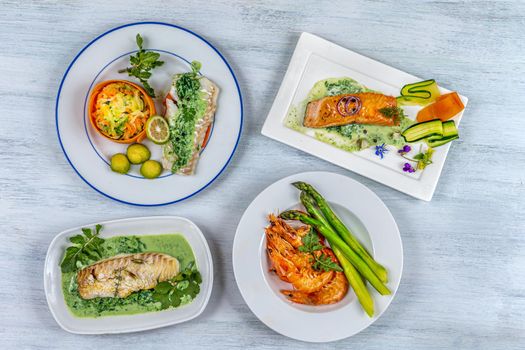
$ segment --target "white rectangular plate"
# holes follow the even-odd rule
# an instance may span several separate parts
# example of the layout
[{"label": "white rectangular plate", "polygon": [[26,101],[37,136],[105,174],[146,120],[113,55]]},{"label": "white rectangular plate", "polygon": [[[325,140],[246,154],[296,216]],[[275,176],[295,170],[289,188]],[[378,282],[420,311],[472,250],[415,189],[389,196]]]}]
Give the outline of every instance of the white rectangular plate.
[{"label": "white rectangular plate", "polygon": [[[299,40],[280,88],[262,130],[262,134],[338,165],[417,198],[427,201],[431,200],[441,173],[451,143],[435,148],[433,163],[424,170],[411,174],[402,172],[404,161],[401,157],[386,157],[382,160],[374,154],[373,148],[351,153],[284,126],[284,120],[290,108],[298,104],[305,99],[309,91],[316,82],[327,78],[350,77],[371,89],[397,97],[402,87],[406,84],[423,80],[339,46],[309,33],[303,33]],[[417,113],[417,107],[404,107],[405,115],[414,120]],[[452,119],[459,125],[463,111]],[[468,100],[465,96],[460,96],[466,107]],[[450,90],[439,87],[443,94]],[[391,147],[389,153],[397,153]]]},{"label": "white rectangular plate", "polygon": [[173,216],[152,216],[154,217],[132,218],[101,222],[103,226],[100,236],[104,238],[126,235],[147,235],[170,234],[178,233],[184,236],[192,248],[195,256],[197,266],[202,276],[201,291],[195,299],[187,305],[156,312],[151,312],[133,315],[111,316],[96,318],[79,318],[72,315],[69,311],[65,302],[61,286],[61,276],[60,263],[66,248],[71,245],[69,237],[78,234],[82,227],[94,228],[95,224],[85,225],[63,231],[55,237],[49,247],[45,262],[44,277],[44,285],[47,301],[52,314],[59,325],[65,330],[72,333],[87,334],[122,333],[140,331],[162,327],[188,321],[200,315],[208,303],[211,293],[213,281],[213,266],[211,254],[207,243],[201,231],[194,223],[187,219]]}]

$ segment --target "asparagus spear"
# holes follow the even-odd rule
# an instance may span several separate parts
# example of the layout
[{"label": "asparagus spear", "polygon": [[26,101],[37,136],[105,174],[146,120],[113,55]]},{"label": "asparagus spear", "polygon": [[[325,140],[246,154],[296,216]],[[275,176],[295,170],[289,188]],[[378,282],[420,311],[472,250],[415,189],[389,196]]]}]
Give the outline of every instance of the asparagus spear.
[{"label": "asparagus spear", "polygon": [[292,185],[308,194],[313,198],[328,221],[335,230],[348,245],[361,257],[383,283],[389,282],[386,269],[380,264],[376,262],[337,216],[323,197],[314,187],[304,182],[294,182]]},{"label": "asparagus spear", "polygon": [[[374,313],[374,305],[373,300],[366,287],[363,279],[359,273],[350,262],[346,259],[341,250],[328,239],[327,240],[339,261],[347,278],[357,297],[361,305],[367,314],[372,317]],[[314,218],[333,231],[332,228],[326,219],[315,205],[314,206],[313,200],[307,193],[302,191],[300,198],[308,213]]]},{"label": "asparagus spear", "polygon": [[343,269],[344,273],[353,289],[361,305],[370,318],[374,315],[374,303],[372,298],[365,285],[362,277],[352,264],[348,261],[342,252],[338,247],[331,244],[328,239],[333,251],[338,259]]},{"label": "asparagus spear", "polygon": [[371,284],[381,295],[388,295],[392,293],[379,279],[365,262],[331,229],[322,224],[321,222],[309,216],[303,212],[295,210],[289,210],[280,214],[280,217],[286,220],[298,220],[313,227],[341,250],[344,255],[354,266]]}]

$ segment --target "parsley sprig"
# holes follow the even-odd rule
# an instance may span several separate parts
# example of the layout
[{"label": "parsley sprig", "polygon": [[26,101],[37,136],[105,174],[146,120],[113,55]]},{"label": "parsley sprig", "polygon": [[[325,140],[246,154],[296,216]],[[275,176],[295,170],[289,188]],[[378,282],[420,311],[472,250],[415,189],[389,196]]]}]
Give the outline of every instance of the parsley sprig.
[{"label": "parsley sprig", "polygon": [[62,273],[73,272],[77,270],[78,265],[87,265],[94,261],[101,260],[104,250],[102,245],[105,240],[99,237],[100,231],[102,227],[99,223],[95,227],[95,232],[88,228],[82,228],[82,233],[68,238],[73,245],[67,248],[63,259],[60,265]]},{"label": "parsley sprig", "polygon": [[130,62],[131,66],[121,70],[119,70],[119,73],[123,73],[127,72],[129,76],[135,77],[140,81],[148,95],[155,98],[155,93],[152,87],[149,85],[148,80],[152,75],[150,71],[155,68],[163,65],[164,61],[159,61],[160,54],[152,51],[147,51],[143,49],[143,39],[138,33],[136,36],[136,42],[139,50],[135,55],[130,55]]},{"label": "parsley sprig", "polygon": [[152,299],[161,303],[161,309],[166,309],[170,307],[176,307],[184,303],[189,302],[195,298],[200,291],[200,285],[202,281],[202,278],[199,271],[195,268],[192,262],[188,267],[171,280],[158,283],[153,292]]},{"label": "parsley sprig", "polygon": [[331,271],[336,271],[343,272],[342,268],[336,263],[330,257],[324,253],[315,253],[325,248],[320,242],[318,235],[311,229],[309,233],[302,237],[302,241],[303,245],[298,248],[300,252],[309,253],[311,256],[312,267],[316,270]]}]

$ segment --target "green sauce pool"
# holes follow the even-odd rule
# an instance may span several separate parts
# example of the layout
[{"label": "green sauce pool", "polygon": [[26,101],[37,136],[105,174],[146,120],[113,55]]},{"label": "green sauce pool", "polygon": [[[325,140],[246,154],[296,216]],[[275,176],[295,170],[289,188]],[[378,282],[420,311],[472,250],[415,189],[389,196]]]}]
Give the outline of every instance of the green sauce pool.
[{"label": "green sauce pool", "polygon": [[400,116],[400,124],[396,126],[386,126],[359,124],[350,124],[338,127],[320,128],[312,129],[303,126],[303,120],[307,104],[311,101],[317,100],[328,96],[332,96],[342,94],[349,94],[374,91],[364,86],[353,79],[346,77],[340,78],[331,78],[319,81],[312,88],[309,92],[305,100],[300,103],[296,106],[291,107],[284,121],[285,126],[329,144],[349,152],[356,152],[377,145],[385,144],[394,146],[398,148],[402,147],[406,142],[400,133],[415,122],[403,115]]},{"label": "green sauce pool", "polygon": [[[62,273],[62,289],[65,301],[70,312],[77,317],[94,317],[118,315],[129,315],[157,311],[161,310],[161,304],[152,299],[152,290],[145,290],[134,293],[126,298],[98,298],[87,300],[82,299],[78,293],[76,279],[77,272],[71,272],[69,273]],[[190,264],[195,262],[195,258],[191,247],[184,237],[179,234],[164,234],[160,235],[126,236],[117,236],[105,239],[103,246],[104,250],[103,259],[109,258],[119,254],[126,254],[148,252],[154,252],[163,253],[174,257],[178,259],[182,270]]]}]

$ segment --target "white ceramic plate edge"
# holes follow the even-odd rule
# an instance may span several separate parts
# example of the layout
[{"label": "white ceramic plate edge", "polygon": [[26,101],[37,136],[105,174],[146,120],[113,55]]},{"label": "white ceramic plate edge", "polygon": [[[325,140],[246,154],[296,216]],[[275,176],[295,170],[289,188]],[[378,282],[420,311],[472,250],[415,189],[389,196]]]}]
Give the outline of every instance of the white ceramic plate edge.
[{"label": "white ceramic plate edge", "polygon": [[[431,168],[426,169],[419,180],[408,177],[390,170],[357,155],[340,149],[290,129],[281,124],[292,102],[297,88],[301,81],[303,73],[311,55],[318,53],[310,47],[314,45],[322,46],[327,50],[337,51],[341,55],[349,55],[353,58],[379,68],[388,70],[390,74],[395,74],[395,80],[409,82],[422,80],[421,79],[395,68],[374,60],[307,32],[303,32],[299,39],[280,87],[267,117],[261,130],[261,134],[275,140],[313,155],[414,197],[427,201],[431,200],[436,188],[450,147],[450,143],[439,148],[443,150],[442,161],[435,162]],[[464,110],[452,119],[454,119],[459,126]],[[466,107],[469,99],[461,95],[462,101]],[[440,86],[441,90],[445,92],[450,91]],[[383,80],[372,78],[378,81]]]},{"label": "white ceramic plate edge", "polygon": [[[64,330],[70,333],[77,334],[118,334],[144,331],[173,325],[189,321],[201,315],[207,306],[212,293],[214,274],[213,259],[206,238],[198,226],[192,221],[186,218],[177,216],[148,216],[146,217],[133,217],[120,219],[110,220],[88,224],[64,230],[55,236],[49,245],[46,255],[44,267],[44,290],[48,307],[53,317],[59,326]],[[194,227],[202,244],[204,245],[206,258],[205,261],[200,261],[198,265],[207,264],[209,273],[207,279],[208,288],[205,293],[203,302],[200,308],[195,313],[188,317],[164,323],[159,325],[130,327],[124,330],[90,331],[77,330],[68,326],[61,321],[52,305],[50,298],[50,292],[52,281],[48,276],[49,269],[52,268],[50,261],[52,257],[52,250],[57,243],[64,235],[74,231],[79,231],[85,227],[92,227],[97,224],[103,225],[127,222],[153,220],[180,220],[185,222]],[[104,318],[119,318],[119,316],[107,316]],[[176,312],[177,308],[168,310],[170,312]],[[63,302],[62,291],[60,287],[60,293]],[[146,313],[154,315],[157,312]],[[136,316],[145,315],[143,314],[137,314]],[[167,312],[165,310],[158,312]]]},{"label": "white ceramic plate edge", "polygon": [[[242,216],[237,227],[233,243],[232,258],[233,269],[236,282],[243,299],[250,309],[258,319],[271,329],[280,334],[300,341],[315,343],[332,342],[347,338],[359,333],[370,326],[378,320],[390,306],[396,295],[401,282],[404,264],[404,254],[402,240],[400,232],[394,217],[386,205],[377,194],[367,187],[356,180],[340,174],[321,171],[313,171],[294,174],[280,179],[269,185],[258,194],[247,207]],[[239,284],[238,275],[236,269],[236,262],[235,253],[238,242],[238,235],[242,221],[246,213],[251,207],[254,202],[255,202],[274,186],[279,183],[286,181],[296,180],[299,175],[302,178],[308,176],[321,176],[327,174],[343,177],[359,186],[368,193],[381,205],[395,226],[396,237],[399,241],[400,253],[400,266],[398,282],[395,286],[395,288],[391,288],[392,293],[381,311],[369,320],[370,322],[355,330],[351,334],[337,337],[329,337],[321,339],[320,338],[314,339],[305,337],[301,338],[290,335],[280,329],[277,329],[264,319],[260,318],[259,312],[255,311],[246,298],[245,292]]]}]

